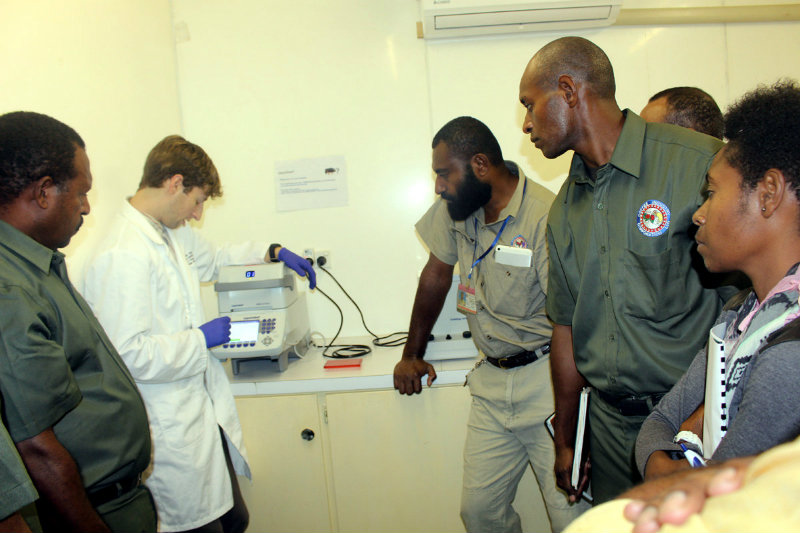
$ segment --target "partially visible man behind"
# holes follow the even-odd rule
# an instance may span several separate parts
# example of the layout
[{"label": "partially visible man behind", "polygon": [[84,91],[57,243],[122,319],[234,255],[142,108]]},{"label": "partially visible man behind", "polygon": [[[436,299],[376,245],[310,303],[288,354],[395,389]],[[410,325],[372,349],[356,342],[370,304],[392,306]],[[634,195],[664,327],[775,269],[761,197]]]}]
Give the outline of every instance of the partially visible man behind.
[{"label": "partially visible man behind", "polygon": [[692,257],[694,226],[690,217],[701,202],[700,192],[709,166],[722,143],[706,135],[667,125],[647,123],[630,110],[621,110],[616,102],[614,72],[608,57],[597,45],[583,38],[565,37],[545,45],[530,61],[520,81],[520,101],[527,110],[522,129],[547,158],[554,158],[570,150],[575,151],[569,174],[550,210],[547,230],[550,261],[546,309],[554,324],[550,358],[555,396],[556,475],[560,486],[576,497],[580,488],[570,486],[579,392],[587,383],[593,387],[588,416],[594,502],[608,501],[641,479],[633,464],[633,447],[639,428],[650,411],[681,376],[707,337],[707,333],[726,296],[706,287]]},{"label": "partially visible man behind", "polygon": [[150,436],[145,408],[133,379],[88,306],[69,281],[63,255],[56,250],[67,245],[90,210],[87,195],[93,182],[83,140],[72,128],[46,115],[17,111],[0,117],[0,392],[3,398],[2,417],[40,497],[36,505],[44,531],[155,531],[156,515],[150,494],[139,481],[150,460]]},{"label": "partially visible man behind", "polygon": [[668,123],[677,125],[687,128],[721,139],[723,135],[723,117],[720,109],[713,98],[707,92],[695,87],[673,87],[659,92],[652,96],[646,106],[642,110],[640,115],[646,122]]},{"label": "partially visible man behind", "polygon": [[[426,374],[429,387],[437,375],[431,364],[423,359],[430,331],[441,310],[452,281],[455,262],[460,265],[459,310],[465,313],[474,341],[484,357],[467,377],[472,400],[465,446],[461,515],[468,532],[521,532],[520,517],[512,506],[519,482],[531,463],[548,513],[552,530],[558,533],[587,507],[584,503],[570,504],[565,494],[557,489],[553,473],[554,445],[544,423],[553,410],[552,387],[547,364],[551,326],[543,312],[547,282],[547,252],[544,233],[547,213],[554,194],[526,177],[515,163],[503,160],[499,143],[485,124],[471,117],[459,117],[445,124],[433,138],[432,164],[436,177],[435,191],[441,196],[415,226],[430,250],[429,259],[421,275],[412,313],[408,342],[394,371],[394,384],[401,394],[420,393],[422,377]],[[511,265],[496,248],[528,257],[528,265]],[[544,519],[536,530],[548,530]]]},{"label": "partially visible man behind", "polygon": [[0,423],[0,532],[27,532],[31,529],[20,513],[20,509],[32,503],[38,496],[34,487],[23,465],[13,442],[10,438],[4,426]]}]

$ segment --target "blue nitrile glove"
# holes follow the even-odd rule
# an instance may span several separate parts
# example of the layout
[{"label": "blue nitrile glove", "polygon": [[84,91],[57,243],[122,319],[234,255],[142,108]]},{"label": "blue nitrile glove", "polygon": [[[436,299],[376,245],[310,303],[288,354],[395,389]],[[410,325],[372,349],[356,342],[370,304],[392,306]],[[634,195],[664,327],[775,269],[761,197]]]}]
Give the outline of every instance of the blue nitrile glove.
[{"label": "blue nitrile glove", "polygon": [[216,318],[198,327],[205,336],[207,348],[211,348],[228,342],[230,339],[230,317],[225,316]]},{"label": "blue nitrile glove", "polygon": [[314,289],[316,285],[316,275],[314,270],[310,263],[305,259],[292,252],[285,247],[281,247],[278,253],[278,259],[301,276],[305,277],[307,275],[310,281],[309,289]]}]

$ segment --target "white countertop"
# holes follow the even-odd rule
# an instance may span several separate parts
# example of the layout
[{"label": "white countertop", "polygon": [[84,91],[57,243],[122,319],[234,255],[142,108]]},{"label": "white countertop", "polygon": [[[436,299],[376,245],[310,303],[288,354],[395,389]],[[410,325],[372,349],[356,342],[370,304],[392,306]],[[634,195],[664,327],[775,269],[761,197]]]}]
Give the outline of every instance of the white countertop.
[{"label": "white countertop", "polygon": [[[393,368],[400,359],[403,347],[374,347],[368,338],[337,340],[337,344],[368,344],[372,349],[371,353],[362,357],[363,361],[360,368],[325,369],[323,364],[331,358],[323,358],[321,348],[310,348],[306,356],[301,359],[290,358],[287,370],[279,373],[277,361],[240,359],[239,375],[233,376],[230,361],[224,362],[234,396],[272,395],[383,389],[393,389]],[[473,353],[470,357],[458,359],[446,359],[430,361],[438,376],[433,386],[463,384],[467,372],[474,367],[477,358]]]}]

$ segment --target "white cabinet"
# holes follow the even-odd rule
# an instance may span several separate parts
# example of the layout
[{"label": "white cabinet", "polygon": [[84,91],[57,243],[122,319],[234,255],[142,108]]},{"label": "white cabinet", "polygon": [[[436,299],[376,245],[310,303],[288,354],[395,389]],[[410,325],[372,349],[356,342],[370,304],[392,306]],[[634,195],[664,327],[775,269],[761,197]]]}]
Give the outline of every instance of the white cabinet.
[{"label": "white cabinet", "polygon": [[328,415],[334,492],[340,531],[401,532],[463,532],[464,528],[459,515],[462,469],[462,455],[470,398],[465,387],[452,386],[424,390],[420,395],[400,396],[395,390],[329,394],[326,399]]},{"label": "white cabinet", "polygon": [[[332,530],[331,525],[323,448],[323,439],[316,394],[303,395],[237,398],[236,402],[243,428],[245,445],[248,451],[253,479],[252,483],[240,476],[239,481],[250,514],[249,531],[262,533],[275,532],[324,532]],[[307,429],[314,432],[313,440],[305,440],[301,433]]]},{"label": "white cabinet", "polygon": [[[393,390],[384,390],[245,397],[236,398],[254,478],[252,485],[243,478],[239,478],[251,516],[250,531],[317,532],[464,532],[459,513],[462,471],[462,455],[470,398],[466,387],[444,386],[424,390],[421,395],[402,396]],[[543,531],[547,522],[536,483],[529,468],[521,483],[514,508],[521,514],[524,531]],[[314,440],[304,440],[300,434],[306,429],[314,431]]]}]

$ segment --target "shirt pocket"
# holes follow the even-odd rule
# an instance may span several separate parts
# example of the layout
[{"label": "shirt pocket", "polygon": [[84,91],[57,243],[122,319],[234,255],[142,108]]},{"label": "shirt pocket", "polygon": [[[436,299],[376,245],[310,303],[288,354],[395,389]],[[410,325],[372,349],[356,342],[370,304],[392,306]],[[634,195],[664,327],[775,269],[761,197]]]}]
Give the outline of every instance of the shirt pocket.
[{"label": "shirt pocket", "polygon": [[488,269],[482,279],[486,307],[497,314],[520,319],[530,316],[534,312],[533,306],[534,300],[532,290],[537,280],[535,268],[512,266],[494,263],[486,265]]},{"label": "shirt pocket", "polygon": [[691,259],[689,251],[672,248],[656,255],[641,255],[629,250],[621,257],[623,277],[618,280],[621,285],[615,292],[623,297],[623,312],[630,316],[657,322],[663,321],[685,313],[689,304],[686,294],[687,276],[691,267]]}]

